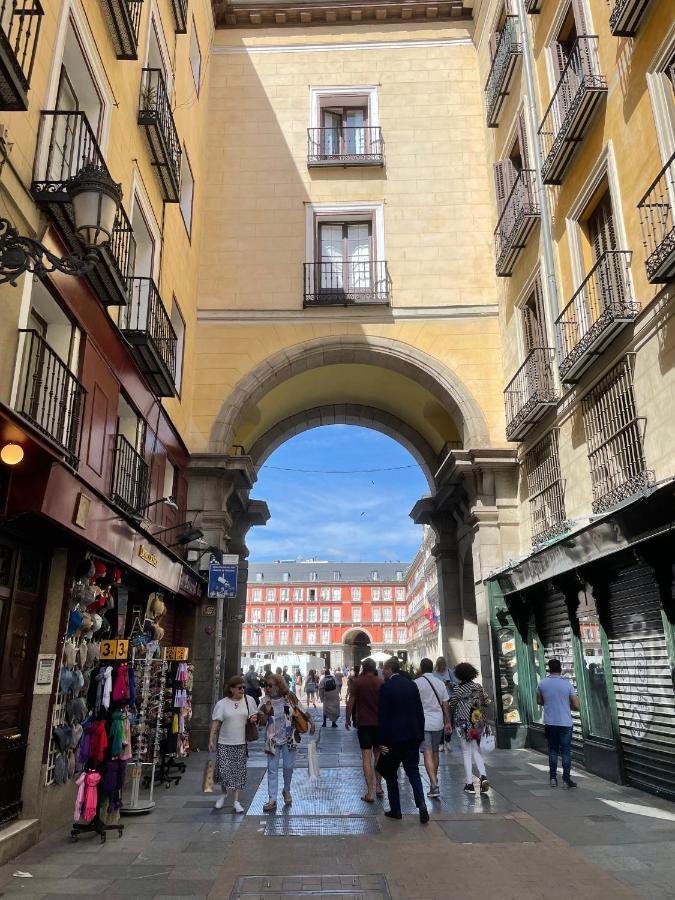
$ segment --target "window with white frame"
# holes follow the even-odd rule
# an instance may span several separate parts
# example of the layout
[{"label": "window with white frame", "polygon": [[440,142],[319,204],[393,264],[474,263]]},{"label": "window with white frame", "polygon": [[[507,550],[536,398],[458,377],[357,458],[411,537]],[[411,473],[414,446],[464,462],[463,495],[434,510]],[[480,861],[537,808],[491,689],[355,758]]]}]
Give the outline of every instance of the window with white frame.
[{"label": "window with white frame", "polygon": [[378,571],[374,569],[371,573],[371,577],[370,575],[372,581],[377,581],[380,579],[380,575]]},{"label": "window with white frame", "polygon": [[321,644],[330,644],[330,629],[321,629]]},{"label": "window with white frame", "polygon": [[361,601],[361,587],[352,587],[351,592],[351,597],[352,601]]},{"label": "window with white frame", "polygon": [[329,594],[329,589],[326,587],[322,587],[319,591],[319,597],[321,601],[327,601],[330,599]]},{"label": "window with white frame", "polygon": [[265,610],[266,614],[266,623],[275,623],[275,611],[272,607]]},{"label": "window with white frame", "polygon": [[405,601],[405,588],[401,587],[397,587],[396,590],[396,600],[399,601]]},{"label": "window with white frame", "polygon": [[406,622],[406,609],[403,607],[398,607],[396,610],[396,622]]},{"label": "window with white frame", "polygon": [[301,608],[295,608],[293,611],[293,621],[296,623],[302,623],[304,619],[303,612],[305,611]]},{"label": "window with white frame", "polygon": [[312,588],[308,588],[307,596],[308,602],[316,602],[317,597],[317,593],[316,589]]},{"label": "window with white frame", "polygon": [[297,629],[299,630],[294,630],[293,635],[293,643],[296,645],[302,644],[302,630]]},{"label": "window with white frame", "polygon": [[261,602],[262,600],[262,590],[258,588],[254,588],[252,592],[252,600],[255,602]]},{"label": "window with white frame", "polygon": [[287,629],[280,629],[279,634],[279,641],[280,645],[284,646],[288,645],[288,641],[289,633]]},{"label": "window with white frame", "polygon": [[393,642],[393,628],[383,628],[383,634],[384,642],[390,644]]},{"label": "window with white frame", "polygon": [[383,607],[383,621],[388,622],[393,621],[393,611],[391,607]]},{"label": "window with white frame", "polygon": [[333,572],[333,581],[340,581],[342,576],[341,577],[341,572],[337,570]]},{"label": "window with white frame", "polygon": [[186,147],[184,145],[181,160],[180,183],[180,192],[179,205],[188,235],[191,236],[193,207],[194,189],[194,180],[191,167],[188,156]]},{"label": "window with white frame", "polygon": [[274,631],[272,630],[267,630],[265,634],[265,639],[267,647],[268,646],[272,646],[274,643]]},{"label": "window with white frame", "polygon": [[286,608],[282,608],[280,611],[280,622],[285,623],[289,622],[289,610]]},{"label": "window with white frame", "polygon": [[317,634],[315,629],[308,629],[307,634],[307,643],[310,645],[316,645],[316,634]]},{"label": "window with white frame", "polygon": [[321,615],[321,621],[326,623],[330,621],[330,609],[327,607],[322,607],[320,615]]},{"label": "window with white frame", "polygon": [[398,581],[402,581],[403,579],[404,574],[402,570],[397,570],[396,573],[396,580]]},{"label": "window with white frame", "polygon": [[341,621],[341,610],[339,607],[335,607],[332,614],[333,616],[333,622],[336,623],[340,623]]},{"label": "window with white frame", "polygon": [[269,602],[274,602],[276,598],[276,592],[275,588],[267,588],[266,591],[266,600]]},{"label": "window with white frame", "polygon": [[282,575],[282,581],[287,582],[291,581],[290,580],[290,573],[288,572],[284,572]]},{"label": "window with white frame", "polygon": [[331,598],[334,602],[337,601],[341,601],[342,593],[341,588],[332,588],[331,594],[332,594]]},{"label": "window with white frame", "polygon": [[174,380],[175,386],[179,394],[181,390],[183,369],[185,338],[185,323],[180,309],[174,296],[172,301],[171,314],[170,318],[172,327],[176,336],[175,367],[175,375]]},{"label": "window with white frame", "polygon": [[280,600],[283,601],[288,601],[290,597],[290,593],[288,588],[281,588],[280,591]]},{"label": "window with white frame", "polygon": [[405,643],[407,640],[407,632],[406,628],[397,628],[397,637],[398,643]]},{"label": "window with white frame", "polygon": [[381,612],[381,607],[373,607],[372,612],[372,621],[380,623],[382,619]]},{"label": "window with white frame", "polygon": [[383,599],[386,601],[390,601],[392,598],[392,591],[391,587],[384,587],[383,590]]},{"label": "window with white frame", "polygon": [[371,591],[371,599],[374,601],[379,601],[381,597],[381,592],[380,588],[372,588]]},{"label": "window with white frame", "polygon": [[192,24],[192,28],[190,37],[189,56],[190,64],[196,91],[199,96],[201,81],[201,62],[202,64],[199,42],[197,34],[196,24],[193,17]]},{"label": "window with white frame", "polygon": [[310,573],[310,579],[308,579],[312,582],[317,582],[318,580],[318,572],[314,571]]},{"label": "window with white frame", "polygon": [[262,582],[263,580],[263,573],[261,572],[257,572],[255,576],[256,583],[257,582]]},{"label": "window with white frame", "polygon": [[261,622],[261,609],[252,609],[252,615],[251,619],[252,623],[257,624]]},{"label": "window with white frame", "polygon": [[296,601],[302,601],[303,597],[303,592],[302,588],[294,588],[293,591],[293,600]]},{"label": "window with white frame", "polygon": [[317,608],[308,608],[307,613],[307,621],[310,623],[316,623],[318,619],[317,612]]},{"label": "window with white frame", "polygon": [[361,618],[362,609],[358,607],[352,609],[352,621],[355,623],[360,623],[362,619]]},{"label": "window with white frame", "polygon": [[313,87],[310,92],[309,163],[315,164],[341,160],[352,161],[362,160],[382,163],[383,148],[380,133],[378,91],[376,86],[334,86],[325,88]]}]

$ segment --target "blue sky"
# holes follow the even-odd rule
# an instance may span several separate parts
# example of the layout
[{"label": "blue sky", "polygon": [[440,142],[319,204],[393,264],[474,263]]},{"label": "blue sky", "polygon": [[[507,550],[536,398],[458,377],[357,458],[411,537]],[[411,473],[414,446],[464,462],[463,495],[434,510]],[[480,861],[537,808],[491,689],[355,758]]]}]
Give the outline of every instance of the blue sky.
[{"label": "blue sky", "polygon": [[[310,558],[350,561],[410,561],[419,547],[423,530],[414,524],[408,515],[415,502],[428,491],[426,480],[412,456],[395,441],[377,432],[357,426],[331,425],[311,430],[288,440],[269,457],[259,474],[251,497],[267,500],[271,514],[268,525],[251,529],[247,540],[251,560],[263,562],[281,559]],[[309,474],[284,471],[278,469],[331,470],[380,469],[406,466],[399,470],[366,474]]]}]

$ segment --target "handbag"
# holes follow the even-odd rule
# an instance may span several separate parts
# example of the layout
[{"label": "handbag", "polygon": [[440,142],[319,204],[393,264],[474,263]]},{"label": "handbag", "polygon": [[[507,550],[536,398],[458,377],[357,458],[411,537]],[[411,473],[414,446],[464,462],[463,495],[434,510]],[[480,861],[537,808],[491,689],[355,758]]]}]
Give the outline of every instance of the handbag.
[{"label": "handbag", "polygon": [[496,746],[495,736],[489,725],[486,725],[481,736],[479,743],[481,753],[490,753],[494,751]]},{"label": "handbag", "polygon": [[297,706],[293,706],[292,716],[293,726],[298,733],[305,734],[309,728],[309,717]]},{"label": "handbag", "polygon": [[[245,729],[245,739],[246,743],[254,742],[258,739],[259,735],[257,724],[249,720],[251,718],[247,718]],[[248,703],[248,697],[246,697],[247,714],[252,715]]]}]

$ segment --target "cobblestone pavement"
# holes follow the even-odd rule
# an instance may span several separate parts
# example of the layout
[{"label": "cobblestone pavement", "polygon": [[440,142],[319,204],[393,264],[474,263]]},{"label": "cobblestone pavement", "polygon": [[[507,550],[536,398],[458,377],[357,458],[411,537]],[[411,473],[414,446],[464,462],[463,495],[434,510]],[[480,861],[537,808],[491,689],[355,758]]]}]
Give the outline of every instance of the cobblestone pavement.
[{"label": "cobblestone pavement", "polygon": [[[549,789],[545,758],[530,751],[497,751],[489,757],[488,773],[493,786],[488,795],[465,796],[461,758],[456,749],[441,755],[441,801],[428,801],[432,819],[428,826],[420,826],[407,785],[402,785],[403,821],[383,818],[384,805],[361,802],[363,787],[356,736],[341,729],[323,729],[321,737],[322,780],[314,786],[308,780],[306,742],[301,748],[293,786],[293,805],[270,817],[261,812],[266,798],[265,759],[260,745],[251,749],[248,784],[241,798],[247,814],[236,816],[229,805],[219,812],[213,808],[213,797],[200,793],[204,754],[194,755],[179,785],[157,790],[157,808],[148,816],[126,820],[122,839],[111,833],[103,847],[93,835],[71,844],[68,831],[56,833],[0,869],[0,897],[43,898],[229,898],[283,900],[298,898],[431,900],[453,896],[498,895],[501,900],[556,896],[580,898],[675,898],[675,805],[577,772],[579,787],[575,792]],[[30,873],[31,878],[15,877],[16,872]]]}]

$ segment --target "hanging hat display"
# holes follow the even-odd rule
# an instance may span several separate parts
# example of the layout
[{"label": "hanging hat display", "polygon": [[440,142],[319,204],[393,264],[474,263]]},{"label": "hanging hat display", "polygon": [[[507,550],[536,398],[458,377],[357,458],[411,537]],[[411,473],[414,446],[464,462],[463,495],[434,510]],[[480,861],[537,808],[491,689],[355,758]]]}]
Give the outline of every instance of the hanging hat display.
[{"label": "hanging hat display", "polygon": [[114,566],[112,570],[112,579],[114,584],[120,584],[122,580],[122,571],[120,567]]},{"label": "hanging hat display", "polygon": [[78,609],[73,609],[70,613],[67,630],[68,637],[74,635],[81,627],[83,619],[83,613]]},{"label": "hanging hat display", "polygon": [[149,614],[156,620],[162,617],[166,611],[166,606],[160,593],[152,593],[148,599],[148,604]]}]

